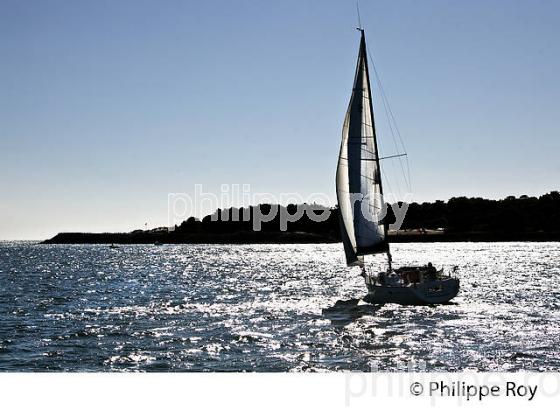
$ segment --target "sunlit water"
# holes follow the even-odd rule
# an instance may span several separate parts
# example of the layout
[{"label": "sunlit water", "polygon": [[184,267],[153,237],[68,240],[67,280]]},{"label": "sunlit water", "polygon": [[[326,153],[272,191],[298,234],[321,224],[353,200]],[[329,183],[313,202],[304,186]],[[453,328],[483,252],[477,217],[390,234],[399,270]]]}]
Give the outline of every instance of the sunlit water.
[{"label": "sunlit water", "polygon": [[[403,307],[391,304],[378,308],[368,305],[325,313],[321,312],[341,300],[364,297],[365,287],[357,271],[345,268],[341,244],[299,245],[166,245],[160,246],[128,245],[114,249],[100,245],[47,245],[0,242],[0,371],[310,371],[369,370],[372,364],[380,369],[395,370],[409,362],[424,362],[427,370],[448,371],[471,369],[490,371],[513,370],[560,370],[560,243],[465,243],[399,244],[392,246],[396,265],[432,261],[435,265],[460,266],[461,291],[452,306]],[[382,268],[383,257],[377,257],[378,266]]]}]

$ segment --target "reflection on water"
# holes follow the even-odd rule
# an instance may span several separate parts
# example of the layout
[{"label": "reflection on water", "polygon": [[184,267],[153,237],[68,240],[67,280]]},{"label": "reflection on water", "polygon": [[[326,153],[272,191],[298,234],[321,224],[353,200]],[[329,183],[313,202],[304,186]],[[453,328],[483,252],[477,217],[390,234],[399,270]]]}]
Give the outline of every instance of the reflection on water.
[{"label": "reflection on water", "polygon": [[360,299],[351,299],[346,301],[339,300],[331,307],[323,309],[322,312],[323,316],[331,320],[331,323],[335,326],[339,326],[343,327],[349,324],[365,315],[372,315],[383,306],[379,305],[365,304],[360,304]]},{"label": "reflection on water", "polygon": [[[454,305],[403,307],[397,305],[371,306],[358,301],[367,292],[358,271],[344,267],[342,245],[253,245],[231,246],[206,245],[122,246],[112,249],[108,246],[86,246],[38,245],[27,243],[0,243],[0,370],[19,371],[42,370],[100,371],[115,370],[166,371],[301,371],[368,370],[372,360],[382,369],[393,369],[404,360],[426,361],[427,370],[450,371],[466,369],[491,370],[560,370],[560,356],[556,347],[560,342],[560,243],[485,243],[395,244],[394,251],[396,265],[427,263],[460,267],[461,291]],[[383,257],[378,257],[379,268],[383,268]]]}]

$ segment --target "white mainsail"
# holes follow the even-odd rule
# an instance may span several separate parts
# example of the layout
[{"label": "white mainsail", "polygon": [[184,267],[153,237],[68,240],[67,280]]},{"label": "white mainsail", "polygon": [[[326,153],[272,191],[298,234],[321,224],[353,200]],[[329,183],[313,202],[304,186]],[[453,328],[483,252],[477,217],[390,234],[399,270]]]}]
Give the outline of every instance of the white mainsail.
[{"label": "white mainsail", "polygon": [[361,39],[353,90],[344,122],[336,178],[336,186],[341,226],[341,233],[348,265],[363,265],[363,255],[384,252],[388,252],[388,246],[385,224],[380,222],[378,217],[383,216],[382,211],[385,206],[382,195],[382,186],[372,105],[364,31],[361,29]]}]

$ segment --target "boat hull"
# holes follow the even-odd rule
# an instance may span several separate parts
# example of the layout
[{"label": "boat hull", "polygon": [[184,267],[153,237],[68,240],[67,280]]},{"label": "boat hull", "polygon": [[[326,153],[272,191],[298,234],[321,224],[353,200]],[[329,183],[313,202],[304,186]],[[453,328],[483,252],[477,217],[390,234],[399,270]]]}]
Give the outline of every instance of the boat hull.
[{"label": "boat hull", "polygon": [[367,302],[376,304],[393,303],[404,305],[418,305],[441,304],[446,303],[453,299],[458,294],[459,288],[459,280],[455,278],[448,278],[444,279],[436,280],[405,286],[382,286],[378,284],[368,284],[368,294],[363,300]]}]

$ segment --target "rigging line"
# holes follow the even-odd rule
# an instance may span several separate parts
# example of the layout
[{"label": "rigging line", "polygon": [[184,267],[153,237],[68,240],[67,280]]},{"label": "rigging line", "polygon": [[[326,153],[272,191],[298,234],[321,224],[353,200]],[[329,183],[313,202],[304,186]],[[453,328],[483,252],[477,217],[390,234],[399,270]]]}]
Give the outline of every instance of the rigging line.
[{"label": "rigging line", "polygon": [[[399,158],[399,163],[400,169],[404,178],[406,187],[410,192],[411,188],[411,184],[410,169],[407,157],[405,160],[406,170],[403,164],[402,158]],[[395,136],[395,124],[391,120],[388,114],[387,118],[389,125],[395,150],[400,151],[398,142]],[[382,99],[386,115],[389,110],[388,103],[385,99]],[[402,146],[403,151],[406,151],[406,147]],[[394,165],[392,163],[393,167],[394,169]]]},{"label": "rigging line", "polygon": [[[394,134],[393,128],[390,120],[388,116],[387,115],[388,122],[392,137],[395,148],[397,152],[399,151]],[[392,193],[398,193],[396,194],[401,195],[401,189],[400,185],[399,180],[397,177],[395,180],[397,191]],[[386,115],[387,113],[387,109],[385,100],[382,97],[382,101],[385,109]],[[396,172],[395,165],[393,161],[391,164],[392,169]],[[404,169],[402,169],[403,174],[404,176]]]},{"label": "rigging line", "polygon": [[358,29],[361,30],[362,30],[362,27],[360,13],[359,4],[359,0],[356,1],[356,6],[358,22]]},{"label": "rigging line", "polygon": [[[392,179],[390,175],[387,171],[387,167],[385,167],[385,172],[383,173],[387,187],[390,189],[384,194],[387,195],[388,193],[393,195],[393,196],[397,195],[401,196],[401,189],[398,178]],[[394,162],[391,163],[393,164],[391,164],[394,170]],[[392,181],[393,183],[390,182]],[[386,200],[388,199],[387,197]]]},{"label": "rigging line", "polygon": [[[395,117],[381,82],[378,78],[380,88],[381,89],[385,107],[390,116],[402,149],[406,152],[406,148],[403,140]],[[399,159],[400,166],[402,171],[406,176],[406,184],[410,192],[412,189],[412,184],[410,171],[410,167],[408,158],[407,157],[405,162],[406,166],[406,172],[405,172],[402,161]],[[392,133],[396,147],[397,142]]]},{"label": "rigging line", "polygon": [[[396,152],[400,151],[395,137],[395,132],[391,123],[391,119],[387,116],[388,123],[392,137],[392,138]],[[401,170],[405,180],[405,184],[408,188],[409,184],[406,178],[406,173],[402,165],[402,161],[398,161],[400,162]],[[395,182],[397,183],[397,189],[400,196],[401,193],[399,179],[397,178]],[[387,109],[386,102],[383,98],[382,100],[385,110],[386,114],[387,113]],[[392,162],[391,167],[391,168],[396,171],[394,162],[393,164]]]},{"label": "rigging line", "polygon": [[[399,194],[397,195],[402,196],[401,185],[399,180],[400,178],[395,177],[395,181],[397,192],[394,192],[394,194]],[[394,135],[394,131],[391,125],[388,116],[389,124],[394,145],[397,152],[399,151]],[[398,173],[398,172],[395,164],[393,160],[391,163],[391,167],[397,177]],[[402,163],[401,166],[401,170],[404,176],[404,168],[402,168]],[[408,184],[405,176],[405,185],[408,186]],[[384,104],[386,112],[387,112],[387,108],[384,100]],[[399,157],[399,162],[401,162],[400,159]]]},{"label": "rigging line", "polygon": [[[389,192],[394,192],[394,190],[393,190],[388,177],[386,173],[385,172],[385,177],[384,177],[386,185],[389,190]],[[381,171],[381,163],[380,165],[380,173]],[[387,202],[386,200],[385,202]]]},{"label": "rigging line", "polygon": [[372,55],[368,48],[368,53],[370,56],[370,61],[372,65],[376,79],[382,98],[388,119],[393,125],[400,143],[400,144],[404,151],[407,151],[395,117],[391,107],[387,96],[381,81],[380,76],[378,72],[374,62],[371,56]]},{"label": "rigging line", "polygon": [[[406,152],[406,148],[395,117],[392,110],[388,99],[380,79],[380,77],[372,57],[372,54],[367,46],[368,55],[376,78],[376,81],[380,90],[381,98],[384,106],[391,131],[397,151],[399,151],[393,128],[394,127],[402,149]],[[411,184],[410,165],[409,165],[408,156],[405,161],[407,169],[405,173],[404,167],[401,160],[399,160],[403,174],[407,177],[406,184],[409,190],[412,191]]]},{"label": "rigging line", "polygon": [[[399,180],[397,177],[394,182],[395,182],[397,191],[393,190],[389,181],[390,180],[389,175],[385,172],[385,180],[388,182],[388,186],[393,195],[397,195],[402,196],[402,193]],[[394,145],[397,152],[399,151],[399,147],[397,145],[396,140],[390,119],[387,113],[387,109],[385,99],[381,98],[383,104],[385,108],[385,110]],[[395,173],[396,173],[395,165],[392,161],[391,166]],[[402,168],[403,176],[404,174],[404,168]],[[376,75],[376,81],[378,78]],[[379,85],[379,80],[378,83]]]},{"label": "rigging line", "polygon": [[[410,193],[412,190],[412,182],[410,170],[410,166],[408,156],[404,162],[404,166],[401,158],[399,158],[399,164],[404,177],[405,177],[405,182],[407,187]],[[398,151],[397,145],[397,141],[395,137],[395,129],[398,138],[402,149],[406,152],[406,148],[403,141],[395,119],[393,115],[391,114],[392,122],[391,130],[395,147]],[[383,89],[383,96],[384,106],[387,113],[391,113],[391,107],[390,106],[387,98]],[[389,117],[388,116],[388,120],[391,121]],[[382,87],[381,83],[379,87]],[[406,170],[404,169],[406,164]]]},{"label": "rigging line", "polygon": [[[393,118],[392,122],[389,112],[390,112],[390,106],[382,85],[380,79],[379,75],[374,67],[374,70],[377,84],[380,90],[382,103],[384,107],[394,146],[396,151],[400,151],[395,134],[396,124]],[[406,186],[410,191],[410,183],[407,179],[407,175],[401,160],[399,158],[399,164],[404,177]],[[396,179],[398,192],[400,196],[400,185]],[[403,150],[406,151],[404,144],[401,143]],[[395,168],[393,163],[393,169]],[[372,64],[373,67],[373,61]]]}]

